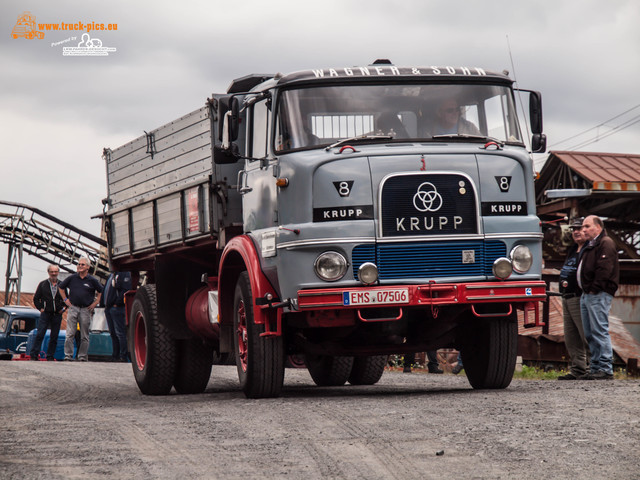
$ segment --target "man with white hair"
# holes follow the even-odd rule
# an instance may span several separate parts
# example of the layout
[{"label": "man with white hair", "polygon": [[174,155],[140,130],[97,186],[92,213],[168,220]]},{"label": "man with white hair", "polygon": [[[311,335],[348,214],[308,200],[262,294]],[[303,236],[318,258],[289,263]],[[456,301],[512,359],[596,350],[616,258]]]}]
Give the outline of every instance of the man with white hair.
[{"label": "man with white hair", "polygon": [[77,355],[78,361],[88,361],[89,335],[91,316],[93,310],[101,299],[102,286],[98,280],[89,274],[90,262],[88,258],[81,257],[77,266],[77,273],[70,276],[60,283],[59,292],[68,308],[66,335],[64,348],[65,354],[65,361],[72,361],[74,350],[74,337],[79,322],[80,328],[81,340]]},{"label": "man with white hair", "polygon": [[39,283],[33,298],[34,304],[41,313],[38,323],[36,337],[29,355],[31,360],[38,360],[40,356],[40,350],[47,330],[50,329],[50,336],[46,356],[47,361],[53,361],[54,359],[62,317],[65,306],[58,290],[58,284],[59,266],[51,264],[47,268],[48,278]]},{"label": "man with white hair", "polygon": [[619,276],[619,264],[617,252],[614,241],[606,233],[602,220],[593,214],[584,219],[582,226],[582,232],[586,243],[581,254],[577,277],[579,285],[583,292],[580,302],[584,331],[591,355],[589,373],[580,378],[584,379],[613,379],[613,354],[609,330],[609,322],[608,317],[613,297],[618,288]]}]

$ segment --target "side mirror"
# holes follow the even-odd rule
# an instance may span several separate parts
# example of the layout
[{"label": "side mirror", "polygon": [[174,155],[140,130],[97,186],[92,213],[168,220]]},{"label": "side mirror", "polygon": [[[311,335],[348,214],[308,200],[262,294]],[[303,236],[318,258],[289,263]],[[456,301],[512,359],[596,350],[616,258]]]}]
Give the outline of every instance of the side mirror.
[{"label": "side mirror", "polygon": [[218,140],[224,142],[226,136],[229,142],[235,141],[237,139],[239,130],[239,103],[236,96],[224,96],[219,99],[218,106]]},{"label": "side mirror", "polygon": [[218,140],[221,141],[221,145],[213,145],[213,159],[215,164],[226,164],[235,163],[240,157],[238,146],[233,142],[238,138],[239,130],[239,103],[236,97],[232,96],[227,96],[219,98],[218,123]]},{"label": "side mirror", "polygon": [[531,148],[533,153],[544,153],[546,150],[546,135],[543,134],[543,126],[542,101],[540,92],[521,89],[517,89],[517,91],[529,93],[529,121],[532,133]]},{"label": "side mirror", "polygon": [[529,107],[529,111],[531,127],[533,134],[542,134],[543,129],[542,104],[541,96],[540,92],[530,91]]},{"label": "side mirror", "polygon": [[231,98],[230,111],[224,116],[229,119],[229,123],[228,127],[230,140],[233,141],[237,140],[239,132],[239,109],[240,111],[239,102],[236,96]]},{"label": "side mirror", "polygon": [[537,133],[532,135],[531,145],[533,153],[544,153],[546,150],[546,135],[541,133]]},{"label": "side mirror", "polygon": [[236,163],[240,157],[239,151],[237,145],[231,142],[229,148],[225,148],[222,146],[214,145],[213,150],[213,159],[215,164],[227,164]]}]

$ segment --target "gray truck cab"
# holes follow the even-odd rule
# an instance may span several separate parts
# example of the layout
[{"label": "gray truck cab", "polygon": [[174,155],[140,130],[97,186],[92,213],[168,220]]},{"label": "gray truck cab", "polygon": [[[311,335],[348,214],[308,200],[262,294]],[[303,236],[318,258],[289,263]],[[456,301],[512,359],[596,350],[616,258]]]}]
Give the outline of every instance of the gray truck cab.
[{"label": "gray truck cab", "polygon": [[[519,246],[530,265],[510,271],[510,279],[524,280],[541,279],[541,240],[533,193],[533,165],[518,123],[511,78],[477,68],[402,68],[384,63],[367,67],[317,70],[290,74],[261,83],[243,97],[242,107],[248,133],[240,147],[245,165],[239,176],[244,229],[259,246],[263,268],[274,273],[282,299],[290,299],[294,311],[299,289],[360,285],[359,270],[366,263],[377,265],[376,285],[395,284],[494,281],[493,263]],[[534,119],[536,149],[541,150],[541,120]]]}]

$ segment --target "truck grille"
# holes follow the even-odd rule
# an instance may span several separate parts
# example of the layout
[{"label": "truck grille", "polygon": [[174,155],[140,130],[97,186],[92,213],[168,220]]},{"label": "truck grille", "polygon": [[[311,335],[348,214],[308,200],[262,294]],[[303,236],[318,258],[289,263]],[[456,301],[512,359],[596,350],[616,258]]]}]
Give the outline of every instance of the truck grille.
[{"label": "truck grille", "polygon": [[390,176],[382,184],[380,228],[382,237],[400,237],[474,234],[478,233],[478,214],[474,186],[470,179],[463,175],[451,173],[415,173]]},{"label": "truck grille", "polygon": [[356,246],[352,252],[353,272],[354,278],[358,279],[357,270],[363,262],[374,262],[378,267],[380,280],[430,278],[464,276],[492,276],[492,265],[497,258],[506,256],[506,245],[500,241],[453,241],[451,242],[427,242],[388,244],[365,244]]}]

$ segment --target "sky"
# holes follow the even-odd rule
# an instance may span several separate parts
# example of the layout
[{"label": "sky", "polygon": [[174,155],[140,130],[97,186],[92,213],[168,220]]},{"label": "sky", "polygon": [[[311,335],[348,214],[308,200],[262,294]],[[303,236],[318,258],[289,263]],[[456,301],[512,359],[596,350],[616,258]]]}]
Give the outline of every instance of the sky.
[{"label": "sky", "polygon": [[[90,219],[102,211],[101,200],[106,197],[105,163],[101,156],[104,147],[115,148],[204,105],[208,95],[225,92],[232,79],[255,73],[285,73],[306,69],[368,65],[378,58],[387,58],[399,66],[475,66],[496,71],[508,70],[520,88],[539,90],[543,96],[544,124],[549,149],[640,154],[640,2],[636,0],[524,0],[517,2],[510,0],[405,0],[394,2],[375,0],[328,0],[314,3],[302,0],[184,1],[116,0],[102,1],[2,0],[0,10],[0,201],[23,203],[42,210],[95,235],[100,235],[100,220]],[[39,24],[58,24],[59,31],[45,30],[43,39],[12,38],[18,16],[29,10]],[[46,263],[25,255],[21,291],[31,293],[46,276]],[[100,40],[107,56],[63,55],[77,51],[86,32],[90,41]],[[0,290],[4,290],[8,247],[0,243]],[[84,30],[60,30],[62,24],[80,27]],[[546,156],[536,156],[536,166],[540,169]],[[8,210],[0,205],[0,215]]]}]

